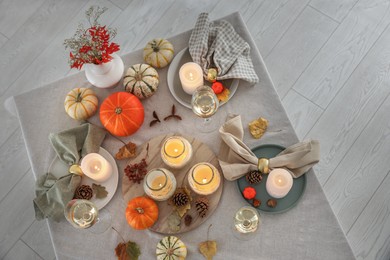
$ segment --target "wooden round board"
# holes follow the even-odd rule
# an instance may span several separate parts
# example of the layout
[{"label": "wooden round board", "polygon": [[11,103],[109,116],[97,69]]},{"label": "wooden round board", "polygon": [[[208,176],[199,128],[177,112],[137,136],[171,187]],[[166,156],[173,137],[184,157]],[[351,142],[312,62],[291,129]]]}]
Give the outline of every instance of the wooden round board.
[{"label": "wooden round board", "polygon": [[[149,146],[146,161],[148,165],[147,169],[150,170],[154,168],[165,168],[169,170],[175,175],[177,182],[177,188],[184,186],[187,186],[191,193],[192,198],[191,209],[187,211],[187,214],[192,216],[192,222],[188,227],[184,223],[185,214],[181,220],[180,231],[175,231],[171,230],[168,225],[168,218],[175,210],[173,206],[168,203],[169,200],[160,202],[156,201],[159,209],[159,216],[157,222],[149,229],[152,231],[165,234],[176,234],[189,231],[197,227],[207,220],[209,216],[211,216],[216,208],[222,195],[223,183],[224,178],[216,156],[212,150],[208,146],[192,137],[184,136],[191,144],[193,149],[193,156],[191,160],[186,166],[181,169],[173,169],[163,163],[160,154],[160,150],[165,139],[171,136],[180,134],[169,134],[156,137],[143,144],[137,157],[136,157],[129,162],[131,164],[138,163],[145,157],[147,148]],[[200,218],[195,208],[195,200],[201,196],[193,192],[188,185],[187,174],[192,166],[200,162],[209,162],[217,168],[221,175],[221,184],[215,193],[207,196],[209,200],[210,204],[206,217]],[[132,183],[124,173],[122,184],[122,194],[126,203],[136,196],[146,196],[143,187],[143,181],[140,184]]]}]

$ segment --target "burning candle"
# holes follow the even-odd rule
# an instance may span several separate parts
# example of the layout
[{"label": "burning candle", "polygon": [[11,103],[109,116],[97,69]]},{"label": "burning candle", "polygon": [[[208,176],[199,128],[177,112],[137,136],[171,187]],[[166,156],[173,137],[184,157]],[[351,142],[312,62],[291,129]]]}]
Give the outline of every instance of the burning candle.
[{"label": "burning candle", "polygon": [[204,163],[199,163],[193,166],[190,170],[188,177],[188,181],[191,188],[195,193],[202,195],[209,195],[213,193],[217,190],[220,185],[221,179],[219,171],[211,164],[206,162],[202,162]]},{"label": "burning candle", "polygon": [[187,94],[192,95],[198,86],[203,86],[204,82],[203,77],[203,72],[201,67],[196,63],[192,62],[188,62],[183,65],[182,66],[179,71],[179,75],[183,90],[184,90]]},{"label": "burning candle", "polygon": [[268,176],[266,184],[266,189],[269,195],[275,198],[282,198],[286,196],[291,189],[293,184],[293,179],[291,175],[287,170],[280,168],[276,168],[271,171]]},{"label": "burning candle", "polygon": [[163,201],[169,199],[173,194],[176,189],[176,180],[174,176],[171,172],[166,169],[162,168],[157,168],[148,172],[145,177],[144,186],[144,190],[147,195],[153,199],[159,201]]},{"label": "burning candle", "polygon": [[161,156],[164,163],[168,166],[172,168],[178,169],[183,167],[189,162],[192,157],[192,147],[190,143],[184,138],[179,136],[173,136],[166,139],[161,149]]},{"label": "burning candle", "polygon": [[97,153],[89,153],[82,159],[80,167],[84,174],[97,182],[103,182],[105,181],[111,176],[112,172],[112,167],[111,165],[104,157]]}]

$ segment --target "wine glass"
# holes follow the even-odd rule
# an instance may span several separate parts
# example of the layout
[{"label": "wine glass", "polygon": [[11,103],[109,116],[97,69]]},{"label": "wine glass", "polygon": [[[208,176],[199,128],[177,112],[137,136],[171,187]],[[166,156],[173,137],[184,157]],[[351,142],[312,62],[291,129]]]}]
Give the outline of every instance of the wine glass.
[{"label": "wine glass", "polygon": [[98,234],[105,232],[109,228],[111,224],[111,216],[107,211],[102,209],[99,211],[95,204],[88,200],[78,199],[73,199],[67,203],[64,212],[65,217],[70,224],[74,227],[78,229],[86,229],[88,228],[90,232]]},{"label": "wine glass", "polygon": [[192,96],[191,104],[193,112],[199,117],[203,118],[202,123],[196,124],[197,129],[201,132],[208,133],[216,130],[220,125],[218,120],[211,120],[211,116],[215,114],[219,106],[219,101],[211,87],[205,86],[199,86],[195,91]]},{"label": "wine glass", "polygon": [[249,240],[254,238],[261,224],[261,220],[258,211],[254,208],[250,206],[245,206],[241,208],[235,213],[235,214],[233,222],[233,232],[234,236],[240,240]]}]

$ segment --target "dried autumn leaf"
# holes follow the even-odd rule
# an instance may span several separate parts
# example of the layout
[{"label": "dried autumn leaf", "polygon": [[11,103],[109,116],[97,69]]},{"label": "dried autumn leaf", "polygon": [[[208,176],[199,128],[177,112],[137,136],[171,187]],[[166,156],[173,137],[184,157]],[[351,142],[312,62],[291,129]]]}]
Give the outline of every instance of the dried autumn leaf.
[{"label": "dried autumn leaf", "polygon": [[140,248],[139,247],[137,243],[130,241],[128,241],[126,245],[126,250],[127,254],[130,258],[132,260],[138,260],[138,258],[141,254]]},{"label": "dried autumn leaf", "polygon": [[134,157],[136,154],[136,149],[137,145],[131,142],[128,142],[127,144],[123,146],[119,149],[118,153],[116,153],[115,158],[118,160],[120,160]]},{"label": "dried autumn leaf", "polygon": [[97,184],[93,183],[92,186],[93,191],[97,199],[102,199],[106,197],[107,197],[108,193],[105,187],[99,184]]},{"label": "dried autumn leaf", "polygon": [[169,229],[173,232],[178,232],[181,228],[181,218],[178,214],[177,212],[173,212],[168,218],[168,225]]},{"label": "dried autumn leaf", "polygon": [[216,241],[214,241],[208,240],[209,234],[210,229],[212,225],[211,224],[208,228],[207,237],[207,241],[201,242],[198,246],[199,250],[202,254],[207,260],[212,260],[213,258],[213,256],[215,256],[217,252],[217,245]]},{"label": "dried autumn leaf", "polygon": [[215,256],[217,251],[217,245],[216,241],[208,241],[210,240],[202,242],[199,245],[199,250],[202,254],[207,260],[212,260],[213,256]]},{"label": "dried autumn leaf", "polygon": [[129,241],[126,243],[119,243],[115,249],[115,253],[118,258],[118,260],[137,260],[141,253],[139,246],[135,242]]},{"label": "dried autumn leaf", "polygon": [[249,123],[249,130],[252,136],[256,139],[258,139],[262,137],[265,132],[268,126],[268,120],[265,119],[261,117],[259,118],[254,120]]}]

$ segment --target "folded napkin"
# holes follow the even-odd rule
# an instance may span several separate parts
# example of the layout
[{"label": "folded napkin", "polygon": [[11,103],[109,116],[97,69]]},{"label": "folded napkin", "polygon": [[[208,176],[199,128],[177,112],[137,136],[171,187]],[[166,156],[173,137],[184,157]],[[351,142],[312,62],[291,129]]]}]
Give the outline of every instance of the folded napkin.
[{"label": "folded napkin", "polygon": [[[241,116],[237,115],[229,115],[227,121],[223,124],[219,130],[220,135],[223,141],[220,150],[218,158],[225,178],[228,180],[234,180],[243,176],[248,172],[252,170],[257,170],[258,160],[256,156],[243,142],[244,131],[242,125]],[[298,178],[313,167],[317,163],[319,162],[320,152],[319,142],[316,140],[310,140],[308,141],[298,143],[287,148],[269,161],[269,168],[285,168],[291,173],[294,178]]]},{"label": "folded napkin", "polygon": [[256,83],[260,81],[253,67],[252,61],[250,57],[250,45],[238,34],[237,34],[232,25],[226,21],[222,20],[211,23],[208,18],[208,13],[201,13],[191,34],[189,42],[189,51],[193,61],[201,66],[205,75],[207,75],[209,68],[217,68],[217,80],[221,80],[235,78],[241,79],[252,83]]},{"label": "folded napkin", "polygon": [[[46,218],[51,218],[57,221],[61,219],[64,214],[64,207],[73,197],[75,190],[80,184],[81,180],[81,176],[70,173],[68,171],[54,174],[49,172],[44,175],[39,177],[36,182],[36,197],[34,200],[34,208],[37,221]],[[82,156],[94,152],[98,152],[101,144],[106,134],[105,130],[91,124],[87,123],[55,134],[52,133],[48,136],[52,146],[60,160],[70,166],[79,162]]]}]

